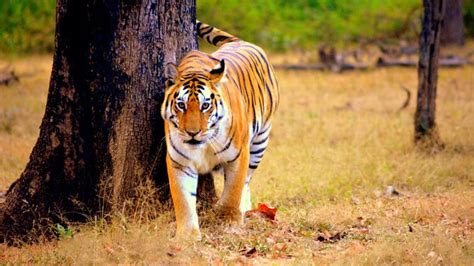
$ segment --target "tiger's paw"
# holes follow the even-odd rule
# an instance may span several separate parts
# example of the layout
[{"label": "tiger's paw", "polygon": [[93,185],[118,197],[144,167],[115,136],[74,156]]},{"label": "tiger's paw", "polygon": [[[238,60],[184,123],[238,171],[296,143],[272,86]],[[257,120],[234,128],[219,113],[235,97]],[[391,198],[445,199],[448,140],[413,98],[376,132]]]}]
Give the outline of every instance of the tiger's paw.
[{"label": "tiger's paw", "polygon": [[223,219],[223,221],[228,223],[243,224],[243,215],[240,209],[238,208],[226,207],[228,206],[217,205],[216,208],[216,212],[218,217],[222,219]]},{"label": "tiger's paw", "polygon": [[196,227],[190,228],[179,228],[178,226],[174,239],[176,242],[185,243],[190,243],[194,242],[199,241],[202,239],[201,234],[199,228],[194,228]]}]

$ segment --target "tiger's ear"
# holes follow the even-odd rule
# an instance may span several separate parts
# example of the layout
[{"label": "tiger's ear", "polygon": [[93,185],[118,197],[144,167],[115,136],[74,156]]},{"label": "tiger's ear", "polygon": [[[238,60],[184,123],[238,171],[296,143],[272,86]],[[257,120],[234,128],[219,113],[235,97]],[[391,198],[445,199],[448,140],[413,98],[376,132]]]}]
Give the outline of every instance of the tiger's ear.
[{"label": "tiger's ear", "polygon": [[168,63],[165,67],[164,71],[165,85],[165,91],[169,88],[175,84],[175,81],[177,77],[178,73],[176,65],[175,65],[172,63]]},{"label": "tiger's ear", "polygon": [[224,59],[220,59],[222,60],[210,71],[210,78],[213,83],[218,83],[224,77],[225,73],[225,63]]}]

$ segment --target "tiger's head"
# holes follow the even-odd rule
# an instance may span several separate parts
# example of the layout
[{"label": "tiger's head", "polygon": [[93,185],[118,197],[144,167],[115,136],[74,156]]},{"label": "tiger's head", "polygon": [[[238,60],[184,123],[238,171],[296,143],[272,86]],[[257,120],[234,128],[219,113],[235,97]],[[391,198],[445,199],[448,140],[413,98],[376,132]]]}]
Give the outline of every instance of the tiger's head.
[{"label": "tiger's head", "polygon": [[226,109],[220,91],[220,85],[224,81],[225,71],[225,61],[214,59],[208,56],[203,58],[203,53],[194,51],[187,55],[177,69],[172,65],[166,66],[165,71],[166,85],[165,96],[161,111],[162,118],[169,122],[170,130],[170,134],[177,134],[184,143],[191,145],[197,145],[205,143],[214,137],[218,132],[220,124],[226,113]]}]

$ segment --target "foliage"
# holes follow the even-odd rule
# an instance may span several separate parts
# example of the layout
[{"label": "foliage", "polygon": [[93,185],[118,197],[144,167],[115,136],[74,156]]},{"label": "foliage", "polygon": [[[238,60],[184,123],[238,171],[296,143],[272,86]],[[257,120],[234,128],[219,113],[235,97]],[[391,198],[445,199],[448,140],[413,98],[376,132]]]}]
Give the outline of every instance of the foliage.
[{"label": "foliage", "polygon": [[280,50],[297,47],[308,48],[319,42],[341,42],[352,41],[364,38],[382,38],[393,35],[402,28],[408,14],[415,8],[420,6],[420,1],[414,0],[387,0],[383,1],[371,0],[359,0],[356,5],[352,0],[302,0],[296,1],[274,0],[232,0],[228,1],[208,0],[197,1],[197,13],[201,20],[209,24],[214,25],[236,34],[240,37],[249,41],[261,44],[268,48]]},{"label": "foliage", "polygon": [[67,239],[73,237],[73,232],[69,227],[65,227],[62,225],[58,223],[52,227],[52,228],[54,232],[58,235],[58,238],[62,240]]},{"label": "foliage", "polygon": [[6,53],[19,52],[51,52],[54,47],[55,8],[56,0],[2,0],[0,3],[0,52]]},{"label": "foliage", "polygon": [[[397,37],[416,38],[416,27],[420,13],[421,1],[417,0],[361,0],[356,2],[349,0],[297,0],[293,1],[277,0],[197,0],[197,16],[202,21],[226,30],[246,40],[259,44],[267,49],[278,50],[285,50],[297,48],[312,48],[318,43],[334,43],[339,44],[367,39],[383,39]],[[0,53],[52,52],[54,45],[55,0],[2,0],[0,4]],[[464,13],[467,32],[470,36],[474,36],[474,0],[466,0],[464,4]]]},{"label": "foliage", "polygon": [[464,17],[466,32],[468,36],[474,36],[474,0],[465,0],[463,4],[464,4]]}]

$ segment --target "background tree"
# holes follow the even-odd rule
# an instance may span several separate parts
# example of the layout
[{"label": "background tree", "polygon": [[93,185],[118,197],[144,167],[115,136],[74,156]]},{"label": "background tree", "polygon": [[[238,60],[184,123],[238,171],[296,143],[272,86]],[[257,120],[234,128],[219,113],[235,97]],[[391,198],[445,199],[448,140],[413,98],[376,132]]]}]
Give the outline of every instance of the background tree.
[{"label": "background tree", "polygon": [[446,3],[444,19],[441,30],[441,44],[446,45],[452,44],[459,45],[464,45],[464,32],[463,7],[463,0],[446,0]]},{"label": "background tree", "polygon": [[[39,137],[30,156],[30,160],[21,176],[9,189],[6,200],[0,207],[0,240],[33,239],[40,234],[51,235],[48,229],[52,223],[82,222],[95,215],[104,215],[115,210],[127,210],[136,205],[135,200],[143,187],[151,187],[154,192],[158,191],[162,201],[169,198],[167,173],[163,158],[165,152],[163,125],[160,115],[164,84],[162,71],[167,63],[176,63],[189,51],[197,48],[195,25],[195,0],[92,1],[57,0],[55,53],[46,110],[41,124]],[[203,184],[213,189],[213,183]],[[209,179],[203,178],[201,183]]]},{"label": "background tree", "polygon": [[443,19],[446,1],[442,0],[423,0],[424,11],[422,31],[420,37],[420,52],[418,68],[418,75],[419,83],[418,87],[417,104],[415,116],[415,142],[419,143],[440,144],[440,140],[438,134],[435,121],[438,72],[438,68],[440,45],[441,26]]}]

